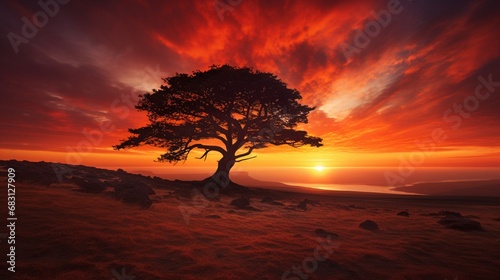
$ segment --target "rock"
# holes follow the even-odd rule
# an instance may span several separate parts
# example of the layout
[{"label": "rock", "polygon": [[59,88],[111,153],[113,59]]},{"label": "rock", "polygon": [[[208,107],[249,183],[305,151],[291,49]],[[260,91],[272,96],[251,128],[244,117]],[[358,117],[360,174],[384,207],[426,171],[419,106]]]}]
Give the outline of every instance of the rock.
[{"label": "rock", "polygon": [[308,201],[309,200],[305,199],[303,201],[299,203],[296,207],[305,211],[308,209],[307,206]]},{"label": "rock", "polygon": [[500,222],[500,218],[494,218],[491,220],[498,221]]},{"label": "rock", "polygon": [[230,204],[240,209],[252,211],[263,211],[252,206],[250,206],[250,199],[247,197],[242,197],[240,198],[232,200]]},{"label": "rock", "polygon": [[138,189],[142,189],[149,195],[155,195],[156,193],[149,185],[141,181],[135,180],[123,180],[119,182],[114,184],[114,187],[115,191],[122,189],[133,189],[131,188]]},{"label": "rock", "polygon": [[[28,168],[32,166],[28,166],[20,170],[23,170],[23,176],[19,178],[16,178],[16,181],[23,182],[28,182],[37,184],[45,186],[49,186],[54,183],[59,183],[58,178],[57,176],[54,176],[54,170],[48,170],[44,171],[39,165],[37,169],[30,169]],[[20,168],[16,168],[17,171]],[[65,179],[61,177],[63,180]]]},{"label": "rock", "polygon": [[436,222],[442,225],[443,225],[447,228],[465,231],[484,231],[480,223],[476,221],[469,219],[461,217],[453,216],[447,216]]},{"label": "rock", "polygon": [[406,210],[404,211],[398,212],[397,215],[400,216],[409,217],[410,215],[408,211]]},{"label": "rock", "polygon": [[242,197],[240,198],[234,199],[230,204],[238,208],[243,209],[249,206],[250,206],[250,201],[248,197]]},{"label": "rock", "polygon": [[120,168],[119,168],[115,171],[119,174],[123,174],[121,175],[126,174],[127,174],[127,172]]},{"label": "rock", "polygon": [[140,206],[146,209],[150,207],[152,203],[152,202],[147,193],[142,189],[136,188],[132,188],[134,189],[123,189],[114,192],[113,196],[118,199],[126,203],[131,204],[135,204]]},{"label": "rock", "polygon": [[323,229],[316,229],[315,232],[316,235],[322,238],[329,238],[327,237],[334,238],[338,238],[339,236],[338,234],[331,232],[326,231]]},{"label": "rock", "polygon": [[377,223],[371,220],[367,220],[363,222],[359,225],[359,228],[371,231],[374,231],[379,230]]},{"label": "rock", "polygon": [[305,199],[297,205],[296,208],[306,211],[308,210],[308,204],[311,205],[315,205],[319,204],[319,202],[307,199]]},{"label": "rock", "polygon": [[126,203],[138,205],[146,209],[150,207],[152,203],[151,198],[150,200],[149,195],[155,193],[153,189],[143,182],[127,180],[128,181],[122,181],[114,186],[115,191],[113,194],[114,197]]},{"label": "rock", "polygon": [[218,215],[208,215],[206,216],[205,217],[205,218],[218,219],[222,218]]},{"label": "rock", "polygon": [[280,206],[284,206],[286,205],[280,202],[275,201],[273,198],[269,197],[264,197],[261,201],[261,203],[265,203],[271,205]]},{"label": "rock", "polygon": [[80,187],[82,192],[91,193],[99,193],[103,192],[106,188],[106,184],[102,182],[96,178],[88,178],[90,177],[83,178],[77,177],[73,177],[72,179],[73,183]]}]

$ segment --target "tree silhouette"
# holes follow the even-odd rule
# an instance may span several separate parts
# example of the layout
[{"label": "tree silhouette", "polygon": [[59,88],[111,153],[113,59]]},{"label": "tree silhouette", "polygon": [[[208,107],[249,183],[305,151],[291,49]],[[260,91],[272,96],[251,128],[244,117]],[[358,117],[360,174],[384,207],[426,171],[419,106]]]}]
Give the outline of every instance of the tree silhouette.
[{"label": "tree silhouette", "polygon": [[[143,94],[136,107],[139,111],[146,111],[150,123],[143,127],[129,130],[133,135],[113,147],[118,150],[143,145],[149,145],[165,148],[166,152],[159,157],[157,161],[175,163],[186,160],[193,149],[203,149],[204,153],[197,159],[206,159],[210,152],[215,152],[221,155],[216,173],[222,171],[228,173],[234,163],[249,159],[253,150],[264,148],[270,145],[299,147],[305,145],[320,147],[323,139],[307,135],[306,131],[296,130],[298,123],[308,123],[307,115],[315,108],[299,104],[301,96],[297,90],[287,88],[286,84],[270,73],[259,72],[246,67],[240,68],[227,65],[215,66],[206,71],[196,71],[191,74],[179,74],[163,79],[166,84],[151,93]],[[238,152],[241,148],[246,148],[246,151]]]}]

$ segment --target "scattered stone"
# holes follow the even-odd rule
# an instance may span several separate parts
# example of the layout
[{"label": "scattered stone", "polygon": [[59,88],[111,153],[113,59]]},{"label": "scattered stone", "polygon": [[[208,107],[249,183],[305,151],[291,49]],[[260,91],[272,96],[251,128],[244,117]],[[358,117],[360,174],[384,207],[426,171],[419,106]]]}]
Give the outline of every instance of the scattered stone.
[{"label": "scattered stone", "polygon": [[230,204],[238,208],[242,209],[246,207],[250,206],[250,201],[248,197],[243,197],[239,198],[232,200]]},{"label": "scattered stone", "polygon": [[398,212],[397,215],[400,216],[409,217],[410,215],[408,211],[406,210],[404,211]]},{"label": "scattered stone", "polygon": [[491,220],[498,221],[500,222],[500,218],[494,218]]},{"label": "scattered stone", "polygon": [[465,231],[484,231],[484,229],[482,228],[480,223],[476,221],[462,217],[452,216],[447,216],[436,222],[438,223],[445,226],[447,228]]},{"label": "scattered stone", "polygon": [[307,203],[305,199],[304,201],[300,202],[296,207],[305,211],[307,210]]},{"label": "scattered stone", "polygon": [[204,217],[214,219],[219,219],[222,218],[218,215],[208,215]]},{"label": "scattered stone", "polygon": [[272,197],[264,197],[261,201],[261,203],[269,204],[270,205],[280,206],[284,206],[286,205],[282,203],[274,200]]},{"label": "scattered stone", "polygon": [[297,208],[304,209],[302,210],[307,210],[307,205],[316,205],[321,204],[317,201],[309,200],[310,199],[305,199],[297,205]]},{"label": "scattered stone", "polygon": [[339,236],[338,234],[331,232],[326,231],[323,229],[316,229],[315,232],[316,235],[322,238],[329,238],[327,237],[334,238],[338,238]]},{"label": "scattered stone", "polygon": [[236,211],[231,209],[232,210],[228,210],[227,213],[233,214],[237,212]]},{"label": "scattered stone", "polygon": [[106,184],[105,184],[96,178],[92,178],[86,177],[88,178],[73,177],[72,180],[74,184],[75,184],[82,189],[80,189],[81,192],[90,193],[99,193],[103,192],[106,188]]},{"label": "scattered stone", "polygon": [[140,189],[145,192],[149,195],[155,195],[156,193],[149,185],[143,182],[135,180],[122,180],[114,186],[115,191],[118,191],[122,189]]},{"label": "scattered stone", "polygon": [[247,197],[242,197],[240,198],[232,200],[230,204],[240,209],[252,211],[262,211],[252,206],[250,206],[250,199]]},{"label": "scattered stone", "polygon": [[120,168],[119,167],[116,171],[117,173],[123,175],[123,174],[127,174],[127,172]]},{"label": "scattered stone", "polygon": [[154,190],[146,184],[142,182],[138,181],[122,181],[114,187],[115,191],[113,194],[114,197],[126,203],[131,204],[135,204],[140,206],[146,209],[150,207],[152,203],[151,199],[149,197],[150,194],[154,194]]},{"label": "scattered stone", "polygon": [[135,188],[133,189],[124,189],[117,191],[114,192],[113,196],[118,199],[126,203],[131,204],[135,204],[140,206],[146,209],[150,207],[152,203],[152,202],[147,193],[140,189]]},{"label": "scattered stone", "polygon": [[374,231],[379,230],[377,223],[371,220],[367,220],[363,222],[359,225],[359,228],[371,231]]}]

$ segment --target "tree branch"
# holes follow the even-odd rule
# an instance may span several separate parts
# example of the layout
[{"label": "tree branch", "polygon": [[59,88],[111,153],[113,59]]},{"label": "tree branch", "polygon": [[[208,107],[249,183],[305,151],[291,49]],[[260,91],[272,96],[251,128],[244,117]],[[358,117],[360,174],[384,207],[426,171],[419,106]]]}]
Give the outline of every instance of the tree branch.
[{"label": "tree branch", "polygon": [[252,159],[257,157],[258,156],[253,156],[253,157],[237,160],[234,161],[236,162],[242,162],[243,161]]},{"label": "tree branch", "polygon": [[216,151],[222,154],[223,155],[225,155],[226,151],[222,148],[218,146],[210,145],[199,144],[196,144],[189,146],[187,149],[191,150],[195,148],[199,148],[207,150],[207,149],[212,151]]},{"label": "tree branch", "polygon": [[254,148],[252,147],[250,147],[247,152],[240,154],[235,156],[235,160],[236,159],[247,156],[251,154]]},{"label": "tree branch", "polygon": [[203,159],[203,157],[205,162],[207,158],[209,152],[213,150],[210,149],[206,149],[204,154],[201,156],[195,159]]}]

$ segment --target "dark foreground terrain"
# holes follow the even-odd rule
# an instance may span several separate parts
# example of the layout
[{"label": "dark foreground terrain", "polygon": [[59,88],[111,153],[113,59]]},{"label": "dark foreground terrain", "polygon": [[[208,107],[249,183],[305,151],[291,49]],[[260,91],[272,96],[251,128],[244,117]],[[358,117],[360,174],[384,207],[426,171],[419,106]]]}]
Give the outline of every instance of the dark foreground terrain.
[{"label": "dark foreground terrain", "polygon": [[[174,279],[466,279],[500,279],[500,204],[498,198],[485,198],[402,196],[339,192],[299,193],[237,187],[207,199],[202,195],[203,183],[172,181],[89,167],[10,161],[1,161],[3,181],[7,186],[6,169],[12,166],[16,171],[16,273],[7,272],[5,228],[0,234],[3,258],[0,279],[115,279],[119,280]],[[1,204],[6,206],[6,191],[0,193]],[[7,209],[1,211],[2,220],[6,221]]]}]

